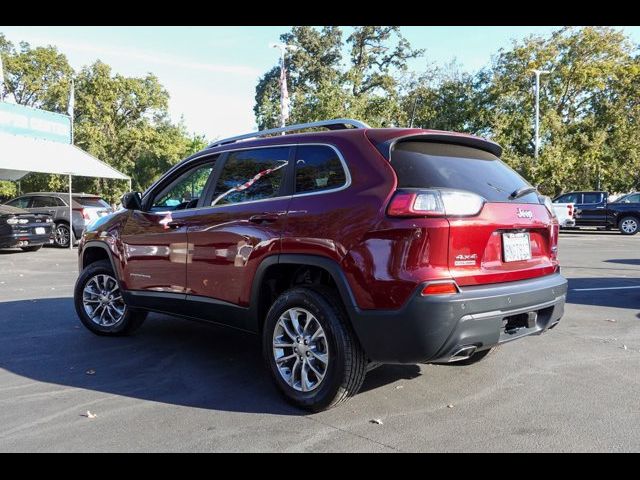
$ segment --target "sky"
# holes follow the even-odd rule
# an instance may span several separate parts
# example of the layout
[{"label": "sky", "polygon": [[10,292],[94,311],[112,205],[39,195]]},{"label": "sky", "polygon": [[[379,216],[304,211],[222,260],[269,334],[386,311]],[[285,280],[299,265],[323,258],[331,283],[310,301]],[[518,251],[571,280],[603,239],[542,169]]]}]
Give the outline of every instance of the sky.
[{"label": "sky", "polygon": [[[0,26],[0,32],[13,42],[27,41],[33,46],[53,45],[66,55],[72,67],[77,70],[99,59],[112,66],[113,72],[128,76],[142,76],[149,72],[155,74],[170,94],[170,114],[175,121],[182,118],[190,132],[205,135],[208,140],[254,131],[256,127],[253,111],[255,87],[260,76],[278,62],[278,50],[269,47],[270,43],[279,41],[279,35],[290,30],[290,26],[186,27],[39,27]],[[409,67],[419,72],[429,63],[444,65],[455,59],[462,69],[472,72],[490,63],[491,57],[501,48],[509,48],[514,40],[520,40],[532,34],[546,35],[559,28],[552,26],[412,26],[400,29],[414,48],[426,49],[424,58],[411,61]],[[619,27],[636,43],[640,45],[640,27]]]}]

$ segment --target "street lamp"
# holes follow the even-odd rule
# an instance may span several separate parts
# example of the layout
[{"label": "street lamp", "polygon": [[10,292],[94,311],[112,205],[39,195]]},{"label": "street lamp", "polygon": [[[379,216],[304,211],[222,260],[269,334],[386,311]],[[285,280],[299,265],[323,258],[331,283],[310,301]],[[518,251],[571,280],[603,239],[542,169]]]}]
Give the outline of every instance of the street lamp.
[{"label": "street lamp", "polygon": [[[287,50],[292,51],[298,50],[298,46],[279,43],[271,43],[270,47],[280,49],[280,96],[281,110],[280,127],[284,127],[285,123],[289,116],[289,99],[286,80],[285,55]],[[282,132],[283,136],[284,132]]]},{"label": "street lamp", "polygon": [[547,74],[552,73],[549,71],[534,69],[532,70],[535,75],[536,82],[535,91],[535,149],[534,158],[537,159],[538,158],[539,144],[539,84],[541,74]]}]

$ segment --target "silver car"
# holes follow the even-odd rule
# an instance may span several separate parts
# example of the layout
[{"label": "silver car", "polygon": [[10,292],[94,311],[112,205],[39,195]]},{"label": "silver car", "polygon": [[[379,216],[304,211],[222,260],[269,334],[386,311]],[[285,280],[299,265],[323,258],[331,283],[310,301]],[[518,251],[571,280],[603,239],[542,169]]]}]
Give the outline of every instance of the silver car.
[{"label": "silver car", "polygon": [[[22,195],[6,203],[11,206],[28,210],[32,212],[47,213],[52,216],[54,223],[53,235],[54,243],[61,247],[68,247],[70,239],[68,193],[46,192],[35,192]],[[85,227],[94,220],[114,212],[109,204],[98,196],[89,194],[83,194],[74,193],[72,197],[73,201],[73,227],[74,243],[80,238]]]}]

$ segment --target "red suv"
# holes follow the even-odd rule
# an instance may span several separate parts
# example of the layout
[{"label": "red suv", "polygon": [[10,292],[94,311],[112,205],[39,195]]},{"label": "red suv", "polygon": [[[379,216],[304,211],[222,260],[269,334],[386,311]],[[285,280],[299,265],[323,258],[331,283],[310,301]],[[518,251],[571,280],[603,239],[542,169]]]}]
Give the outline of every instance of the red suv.
[{"label": "red suv", "polygon": [[[80,276],[75,287],[75,308],[85,327],[100,335],[126,335],[140,326],[148,311],[163,312],[234,327],[261,335],[265,360],[278,389],[296,405],[316,411],[330,407],[358,392],[368,369],[380,363],[471,363],[481,359],[496,345],[553,328],[563,315],[567,281],[560,275],[557,256],[558,226],[550,201],[500,160],[501,147],[482,138],[448,132],[401,128],[375,129],[355,120],[339,119],[264,131],[219,141],[176,165],[142,195],[133,192],[122,197],[125,209],[97,220],[87,228],[79,247]],[[288,131],[309,129],[313,132],[284,135]]]}]

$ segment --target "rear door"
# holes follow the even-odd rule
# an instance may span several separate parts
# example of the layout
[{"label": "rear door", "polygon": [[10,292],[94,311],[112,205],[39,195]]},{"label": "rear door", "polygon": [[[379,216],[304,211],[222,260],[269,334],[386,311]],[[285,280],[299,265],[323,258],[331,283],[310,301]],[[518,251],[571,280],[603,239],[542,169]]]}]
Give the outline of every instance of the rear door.
[{"label": "rear door", "polygon": [[482,197],[484,204],[478,213],[470,216],[446,215],[450,225],[448,259],[450,273],[460,286],[514,281],[553,273],[557,264],[556,251],[558,224],[541,201],[537,192],[524,193],[530,186],[523,178],[492,154],[485,151],[465,146],[430,142],[408,141],[397,144],[392,154],[391,163],[398,175],[398,188],[421,189],[432,189],[448,193],[454,202],[449,210],[454,211],[465,202],[465,191]]},{"label": "rear door", "polygon": [[590,226],[600,226],[605,225],[607,212],[606,209],[606,200],[603,192],[584,192],[582,195],[582,201],[580,204],[576,213],[581,225]]}]

